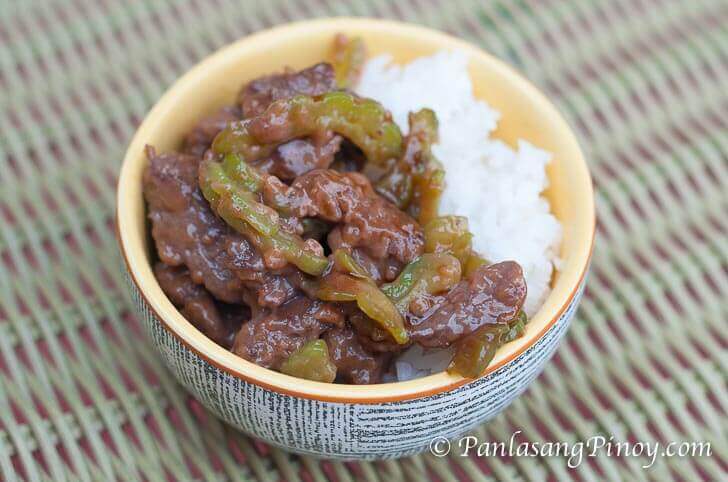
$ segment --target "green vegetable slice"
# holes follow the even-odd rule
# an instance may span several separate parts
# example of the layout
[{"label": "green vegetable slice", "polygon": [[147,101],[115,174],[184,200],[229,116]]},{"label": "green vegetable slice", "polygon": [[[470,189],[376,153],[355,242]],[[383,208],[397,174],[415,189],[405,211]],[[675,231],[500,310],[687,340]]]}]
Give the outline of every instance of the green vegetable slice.
[{"label": "green vegetable slice", "polygon": [[399,158],[402,148],[402,137],[399,127],[393,122],[389,113],[377,101],[357,97],[350,93],[337,91],[315,96],[298,95],[288,99],[284,99],[273,102],[264,113],[256,117],[232,123],[217,135],[212,146],[216,153],[225,154],[233,152],[241,154],[246,162],[252,162],[270,154],[276,145],[300,137],[315,136],[327,131],[333,131],[347,138],[361,149],[369,162],[386,165],[390,159]]},{"label": "green vegetable slice", "polygon": [[343,89],[352,88],[357,82],[360,76],[366,61],[366,48],[363,39],[359,37],[350,38],[342,34],[340,34],[335,37],[334,46],[333,64],[337,86]]},{"label": "green vegetable slice", "polygon": [[325,341],[321,339],[319,339],[308,342],[292,354],[283,364],[280,369],[280,372],[293,376],[304,379],[328,383],[333,383],[336,376],[336,367],[329,355],[328,347]]},{"label": "green vegetable slice", "polygon": [[504,344],[522,336],[527,322],[527,317],[524,311],[520,310],[514,319],[508,323],[488,324],[458,342],[455,354],[447,371],[468,378],[477,378],[483,374],[492,360],[498,348]]},{"label": "green vegetable slice", "polygon": [[306,273],[316,276],[321,275],[328,266],[328,259],[306,250],[305,243],[301,237],[280,228],[278,212],[257,201],[253,193],[246,189],[244,181],[236,182],[227,171],[233,166],[231,158],[227,158],[224,164],[207,160],[200,165],[200,186],[204,196],[208,201],[212,209],[231,227],[242,234],[255,246],[264,251],[278,250],[284,258]]},{"label": "green vegetable slice", "polygon": [[461,280],[461,267],[459,261],[451,255],[444,253],[425,253],[404,267],[397,279],[390,283],[381,286],[381,291],[390,298],[401,313],[406,313],[412,300],[424,294],[436,294],[448,290]]},{"label": "green vegetable slice", "polygon": [[[415,188],[421,189],[421,183],[416,186],[415,178],[423,176],[432,165],[437,166],[431,151],[432,144],[436,143],[438,138],[438,123],[435,113],[430,109],[425,108],[409,114],[409,134],[405,137],[403,151],[401,156],[388,170],[375,186],[378,193],[402,209],[407,209],[416,197],[422,203],[422,192],[415,193]],[[425,203],[429,202],[426,198]]]}]

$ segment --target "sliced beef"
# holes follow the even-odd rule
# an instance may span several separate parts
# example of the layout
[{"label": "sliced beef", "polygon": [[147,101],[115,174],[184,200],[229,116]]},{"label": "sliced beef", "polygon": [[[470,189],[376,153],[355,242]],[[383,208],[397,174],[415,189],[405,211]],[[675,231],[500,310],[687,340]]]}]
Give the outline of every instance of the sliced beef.
[{"label": "sliced beef", "polygon": [[337,379],[343,383],[364,384],[380,383],[382,375],[385,371],[391,358],[388,353],[375,353],[368,350],[361,344],[357,335],[350,325],[346,325],[327,331],[323,337],[327,344],[330,356],[337,368]]},{"label": "sliced beef", "polygon": [[157,154],[153,149],[148,149],[149,165],[144,175],[144,193],[149,206],[149,215],[152,225],[152,233],[160,260],[170,266],[187,266],[193,281],[198,284],[202,284],[217,298],[230,304],[243,301],[244,282],[230,269],[231,258],[228,251],[229,243],[241,238],[213,213],[198,187],[197,178],[199,158],[191,155],[176,153]]},{"label": "sliced beef", "polygon": [[240,119],[242,115],[240,107],[234,105],[224,107],[210,116],[204,118],[194,126],[185,139],[183,152],[200,157],[210,148],[216,135],[226,127],[230,123]]},{"label": "sliced beef", "polygon": [[289,286],[282,274],[267,269],[261,256],[246,239],[231,228],[213,212],[198,187],[197,174],[199,158],[188,154],[174,153],[157,154],[151,147],[147,152],[150,163],[144,175],[144,192],[149,208],[149,215],[152,225],[152,234],[160,260],[169,266],[186,266],[194,283],[203,285],[216,298],[226,303],[255,302],[263,306],[274,306],[282,303],[295,294],[293,287]]},{"label": "sliced beef", "polygon": [[480,267],[469,280],[462,281],[445,295],[439,297],[432,303],[432,307],[419,317],[408,316],[408,333],[413,341],[425,347],[446,347],[463,337],[490,323],[506,323],[513,319],[522,307],[526,296],[526,285],[520,265],[510,261]]},{"label": "sliced beef", "polygon": [[[262,77],[249,82],[240,92],[238,99],[245,119],[261,114],[273,101],[289,98],[297,94],[312,95],[319,95],[336,89],[333,67],[327,63],[320,63],[300,71],[287,70],[283,73]],[[313,169],[329,167],[340,147],[343,138],[329,131],[315,138],[294,139],[277,147],[273,155],[256,163],[258,168],[285,181],[291,181],[297,177]]]},{"label": "sliced beef", "polygon": [[300,71],[288,69],[282,73],[261,77],[250,82],[244,86],[238,97],[238,101],[242,108],[244,117],[248,118],[262,113],[271,103],[277,100],[289,98],[297,94],[318,95],[328,92],[336,88],[335,78],[333,67],[327,63],[320,63]]},{"label": "sliced beef", "polygon": [[396,354],[402,352],[410,346],[412,342],[405,344],[398,344],[388,332],[381,328],[372,320],[366,315],[357,309],[354,313],[351,313],[348,319],[356,334],[360,343],[367,351],[375,353],[387,353]]},{"label": "sliced beef", "polygon": [[[371,273],[377,279],[389,279],[403,265],[413,260],[423,252],[423,232],[416,221],[374,192],[368,179],[359,173],[343,173],[328,169],[318,169],[300,176],[289,187],[270,179],[264,186],[263,197],[267,204],[284,204],[297,218],[318,218],[338,225],[327,235],[330,249],[343,248],[361,251],[365,256],[358,257],[366,267],[372,268],[372,261],[388,260],[389,267],[380,267]],[[393,266],[391,260],[399,264]],[[389,275],[380,272],[385,270]]]},{"label": "sliced beef", "polygon": [[332,164],[335,155],[338,151],[342,141],[341,137],[330,132],[326,132],[320,139],[311,138],[295,139],[277,147],[272,156],[257,162],[254,166],[262,171],[275,176],[284,181],[289,182],[302,175],[314,169],[328,168]]},{"label": "sliced beef", "polygon": [[162,289],[175,306],[179,308],[182,315],[204,334],[220,345],[228,349],[232,346],[233,340],[242,323],[250,315],[247,307],[239,305],[232,305],[218,306],[208,291],[202,286],[193,282],[188,270],[183,267],[172,267],[158,261],[154,268],[155,275]]},{"label": "sliced beef", "polygon": [[235,339],[232,351],[236,354],[263,367],[277,369],[295,351],[309,341],[317,339],[327,329],[343,323],[344,316],[341,310],[336,304],[313,300],[304,296],[300,296],[292,299],[280,306],[271,310],[262,310],[247,323],[243,325]]}]

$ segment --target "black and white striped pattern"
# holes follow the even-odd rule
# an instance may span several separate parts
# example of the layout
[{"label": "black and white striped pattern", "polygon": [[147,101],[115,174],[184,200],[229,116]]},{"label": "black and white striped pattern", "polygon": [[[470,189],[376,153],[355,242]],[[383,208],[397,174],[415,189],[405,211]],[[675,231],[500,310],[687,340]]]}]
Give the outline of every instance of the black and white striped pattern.
[{"label": "black and white striped pattern", "polygon": [[174,375],[201,403],[226,422],[269,443],[294,452],[331,458],[352,459],[398,458],[424,451],[434,437],[455,438],[496,415],[525,390],[541,371],[567,329],[581,298],[583,282],[567,309],[541,339],[514,360],[489,375],[453,390],[419,399],[371,404],[330,402],[306,399],[275,392],[238,378],[212,365],[192,351],[171,334],[156,317],[134,283],[130,283],[139,312],[153,343]]}]

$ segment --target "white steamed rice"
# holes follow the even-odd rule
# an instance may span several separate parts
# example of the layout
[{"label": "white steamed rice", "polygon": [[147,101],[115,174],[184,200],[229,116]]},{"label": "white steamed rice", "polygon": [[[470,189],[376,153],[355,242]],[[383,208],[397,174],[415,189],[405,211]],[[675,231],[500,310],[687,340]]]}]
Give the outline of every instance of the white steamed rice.
[{"label": "white steamed rice", "polygon": [[[499,113],[474,97],[467,69],[468,59],[464,53],[442,51],[432,56],[420,58],[405,66],[392,65],[390,56],[375,57],[367,62],[357,90],[358,94],[378,100],[391,111],[395,121],[406,131],[408,113],[427,106],[435,111],[440,123],[440,140],[432,152],[444,164],[446,172],[446,186],[441,205],[441,213],[467,216],[474,239],[474,249],[491,261],[515,260],[523,267],[528,289],[525,310],[529,316],[534,315],[548,295],[553,270],[558,268],[561,225],[551,213],[548,201],[541,194],[548,184],[545,168],[552,155],[521,139],[516,149],[489,137],[497,124]],[[396,361],[397,377],[401,381],[443,370],[452,355],[446,350],[428,353],[414,346]]]}]

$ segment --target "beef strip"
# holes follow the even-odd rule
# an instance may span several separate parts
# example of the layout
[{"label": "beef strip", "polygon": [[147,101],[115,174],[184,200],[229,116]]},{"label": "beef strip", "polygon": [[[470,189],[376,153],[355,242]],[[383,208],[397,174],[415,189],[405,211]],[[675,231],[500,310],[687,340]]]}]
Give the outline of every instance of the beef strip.
[{"label": "beef strip", "polygon": [[[183,152],[200,157],[210,148],[216,135],[230,123],[241,119],[262,113],[271,102],[298,94],[319,94],[332,90],[335,86],[333,71],[329,64],[319,64],[299,72],[287,72],[260,78],[252,81],[243,88],[239,96],[239,105],[226,106],[196,124],[185,139]],[[256,163],[256,167],[285,181],[290,181],[304,173],[317,168],[327,168],[332,162],[341,145],[342,137],[331,132],[327,132],[317,138],[296,139],[278,146],[272,155]]]},{"label": "beef strip", "polygon": [[[301,71],[288,70],[282,73],[258,78],[246,84],[239,94],[238,101],[246,118],[261,114],[273,101],[289,98],[297,94],[318,95],[336,89],[334,71],[329,63],[320,63]],[[285,181],[291,181],[297,177],[313,169],[329,167],[340,148],[342,137],[330,132],[326,132],[319,136],[293,140],[282,144],[276,148],[273,155],[256,163],[256,167]]]},{"label": "beef strip", "polygon": [[150,162],[144,176],[144,193],[149,206],[149,217],[152,223],[152,233],[160,260],[170,266],[187,266],[193,283],[202,284],[215,298],[228,303],[255,302],[264,306],[277,306],[296,294],[294,288],[278,273],[267,268],[261,256],[245,238],[231,228],[213,212],[198,187],[197,174],[199,158],[187,154],[173,153],[157,154],[151,147],[147,152]]},{"label": "beef strip", "polygon": [[198,187],[197,178],[199,158],[190,155],[175,153],[157,154],[151,147],[147,152],[150,163],[144,175],[144,193],[149,206],[149,217],[152,223],[152,233],[160,259],[166,264],[172,266],[187,266],[193,281],[198,284],[203,284],[217,299],[234,304],[243,300],[244,283],[230,268],[230,257],[228,253],[228,244],[232,238],[241,238],[213,213]]},{"label": "beef strip", "polygon": [[268,368],[279,369],[282,363],[295,351],[303,346],[306,342],[317,339],[327,328],[344,323],[343,311],[335,304],[314,300],[304,296],[298,296],[271,310],[262,310],[240,329],[235,339],[232,350],[236,354],[261,366]]},{"label": "beef strip", "polygon": [[[338,224],[329,234],[327,239],[330,249],[347,248],[353,250],[357,258],[376,280],[391,280],[403,265],[413,260],[423,252],[423,233],[416,221],[376,194],[367,178],[358,173],[342,173],[328,169],[317,169],[298,177],[289,187],[269,177],[263,188],[263,198],[267,204],[284,204],[298,219],[311,217]],[[377,267],[378,261],[385,261]]]},{"label": "beef strip", "polygon": [[282,269],[274,270],[267,266],[264,258],[248,240],[236,233],[227,243],[228,265],[233,272],[242,280],[245,287],[252,292],[245,297],[245,302],[254,308],[261,307],[275,307],[294,297],[298,293],[296,285],[289,279],[292,273],[296,272],[295,268],[288,264]]},{"label": "beef strip", "polygon": [[[511,261],[507,261],[479,268],[469,279],[461,281],[447,293],[443,295],[434,295],[424,294],[414,299],[405,315],[406,327],[410,341],[425,347],[447,347],[488,323],[506,323],[515,317],[523,305],[526,295],[526,285],[520,265]],[[370,351],[399,353],[409,345],[398,345],[391,336],[383,330],[374,328],[377,325],[361,313],[355,313],[349,317],[351,324],[355,327],[360,343]]]},{"label": "beef strip", "polygon": [[277,100],[289,98],[297,94],[312,95],[319,95],[336,89],[335,77],[332,64],[320,63],[299,71],[288,69],[284,72],[258,78],[245,85],[238,96],[238,101],[242,108],[244,117],[248,118],[260,114],[273,102]]},{"label": "beef strip", "polygon": [[228,349],[232,346],[233,340],[242,322],[249,315],[249,311],[246,307],[239,305],[218,306],[210,294],[204,287],[193,282],[187,269],[183,267],[172,267],[158,261],[154,268],[155,275],[162,289],[175,306],[179,308],[182,315],[203,333],[215,342]]},{"label": "beef strip", "polygon": [[275,176],[284,181],[289,182],[302,175],[314,169],[328,168],[331,164],[341,145],[342,137],[331,132],[327,132],[318,139],[314,138],[295,139],[278,146],[271,156],[255,163],[255,167],[262,171]]},{"label": "beef strip", "polygon": [[523,305],[526,295],[526,286],[521,266],[511,260],[499,263],[480,267],[469,279],[461,281],[445,295],[436,297],[432,307],[419,317],[407,316],[408,333],[413,341],[425,347],[445,347],[489,323],[506,323],[515,317]]},{"label": "beef strip", "polygon": [[[277,146],[272,155],[255,163],[255,167],[262,171],[276,176],[285,181],[291,181],[297,177],[313,169],[329,167],[340,148],[342,137],[330,132],[326,132],[317,138],[311,137],[295,139]],[[242,115],[240,107],[234,105],[224,107],[212,115],[205,118],[196,125],[185,138],[183,152],[194,156],[201,157],[211,148],[215,136],[230,123],[241,119]]]},{"label": "beef strip", "polygon": [[381,376],[385,372],[391,357],[388,353],[374,353],[367,350],[360,342],[355,331],[349,324],[329,330],[322,336],[327,344],[330,356],[337,368],[337,380],[343,383],[364,384],[372,384],[381,382]]},{"label": "beef strip", "polygon": [[232,106],[226,106],[210,116],[204,118],[194,126],[185,139],[183,152],[200,157],[210,148],[216,135],[226,127],[229,123],[240,119],[242,115],[240,107],[234,105]]},{"label": "beef strip", "polygon": [[[353,257],[361,267],[365,269],[371,278],[378,284],[394,281],[406,263],[390,256],[386,256],[382,258],[378,259],[370,255],[364,244],[364,247],[355,247],[350,250]],[[338,228],[334,228],[329,233],[327,237],[327,242],[331,249],[352,247],[352,243],[342,240],[342,229]],[[366,237],[361,242],[366,243]]]},{"label": "beef strip", "polygon": [[359,310],[354,311],[356,312],[351,313],[348,319],[356,334],[360,343],[367,351],[375,353],[389,353],[394,354],[399,353],[411,346],[411,342],[404,344],[397,343],[391,335],[365,314]]}]

